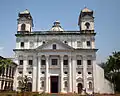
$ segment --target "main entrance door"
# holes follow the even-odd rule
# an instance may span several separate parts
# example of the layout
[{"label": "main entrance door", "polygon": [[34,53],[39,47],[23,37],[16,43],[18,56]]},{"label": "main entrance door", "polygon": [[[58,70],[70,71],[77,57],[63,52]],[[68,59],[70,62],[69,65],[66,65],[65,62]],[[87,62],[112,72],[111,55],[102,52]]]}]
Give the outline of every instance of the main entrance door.
[{"label": "main entrance door", "polygon": [[58,76],[52,76],[50,77],[51,79],[51,93],[58,93]]}]

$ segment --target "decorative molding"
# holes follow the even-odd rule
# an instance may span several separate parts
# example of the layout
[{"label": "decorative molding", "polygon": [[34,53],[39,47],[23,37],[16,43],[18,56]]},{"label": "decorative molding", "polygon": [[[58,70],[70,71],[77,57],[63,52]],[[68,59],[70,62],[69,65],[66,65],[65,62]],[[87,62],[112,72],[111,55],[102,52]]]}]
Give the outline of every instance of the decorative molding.
[{"label": "decorative molding", "polygon": [[40,79],[41,81],[46,79],[44,78],[46,77],[41,77]]},{"label": "decorative molding", "polygon": [[78,82],[84,81],[83,80],[80,76],[79,78],[75,80]]},{"label": "decorative molding", "polygon": [[68,77],[64,77],[63,80],[68,80]]}]

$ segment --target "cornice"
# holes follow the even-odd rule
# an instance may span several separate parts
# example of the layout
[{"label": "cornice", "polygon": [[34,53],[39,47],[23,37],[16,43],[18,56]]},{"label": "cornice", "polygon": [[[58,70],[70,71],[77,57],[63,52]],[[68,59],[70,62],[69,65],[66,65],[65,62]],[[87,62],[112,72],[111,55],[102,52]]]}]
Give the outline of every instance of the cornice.
[{"label": "cornice", "polygon": [[98,49],[87,49],[83,48],[79,48],[77,49],[55,49],[57,50],[49,49],[36,49],[38,50],[34,49],[13,49],[13,51],[22,51],[35,52],[70,52],[83,51],[88,51],[92,52],[90,51],[97,52]]},{"label": "cornice", "polygon": [[79,32],[81,31],[68,31],[58,32],[44,31],[36,31],[27,33],[25,32],[26,33],[19,32],[16,34],[14,35],[17,37],[23,36],[21,37],[25,36],[29,36],[40,35],[94,35],[95,37],[96,33],[83,31]]}]

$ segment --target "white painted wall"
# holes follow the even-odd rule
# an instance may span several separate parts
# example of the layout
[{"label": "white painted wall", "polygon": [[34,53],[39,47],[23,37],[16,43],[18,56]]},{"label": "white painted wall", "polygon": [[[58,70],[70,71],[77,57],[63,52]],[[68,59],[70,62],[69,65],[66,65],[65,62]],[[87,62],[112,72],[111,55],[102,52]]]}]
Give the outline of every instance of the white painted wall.
[{"label": "white painted wall", "polygon": [[114,93],[114,87],[112,83],[106,79],[104,79],[104,93],[109,93],[107,94]]},{"label": "white painted wall", "polygon": [[111,84],[109,80],[108,82],[107,78],[106,80],[104,76],[104,71],[100,66],[96,64],[96,70],[97,68],[96,75],[96,79],[97,81],[95,85],[96,85],[96,89],[97,89],[96,93],[114,93],[113,88],[112,82]]},{"label": "white painted wall", "polygon": [[[64,41],[65,41],[69,42],[66,44],[76,49],[77,48],[81,48],[94,49],[95,47],[95,42],[91,40],[93,39],[90,38],[95,38],[93,36],[89,37],[91,36],[86,36],[80,35],[76,36],[78,35],[74,35],[71,37],[71,35],[66,37],[64,35],[63,37],[60,35],[58,35],[54,37],[55,36],[52,37],[48,35],[48,36],[45,37],[47,38],[43,38],[43,36],[39,35],[40,36],[35,37],[37,36],[33,36],[29,37],[29,35],[27,38],[27,36],[23,38],[23,37],[17,39],[19,39],[16,43],[16,49],[21,49],[20,43],[22,42],[26,43],[25,44],[24,48],[21,48],[24,49],[31,49],[36,48],[42,45],[43,43],[43,41],[48,42],[50,41],[48,40],[54,40],[51,38],[56,38],[56,40],[59,40],[64,43]],[[77,47],[77,41],[81,41],[81,47]],[[92,46],[88,47],[86,42],[88,41],[91,41],[91,45]],[[30,42],[33,42],[33,46],[31,48],[30,46]],[[81,39],[84,38],[84,40]],[[38,40],[36,39],[39,38]],[[69,38],[70,36],[71,38]]]}]

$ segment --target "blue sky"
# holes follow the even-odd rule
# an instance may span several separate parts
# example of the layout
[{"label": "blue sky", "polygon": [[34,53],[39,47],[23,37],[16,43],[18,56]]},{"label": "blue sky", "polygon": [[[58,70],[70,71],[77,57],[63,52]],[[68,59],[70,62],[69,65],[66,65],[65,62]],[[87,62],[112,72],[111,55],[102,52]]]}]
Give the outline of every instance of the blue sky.
[{"label": "blue sky", "polygon": [[34,26],[33,30],[49,30],[53,24],[53,23],[55,20],[59,20],[61,23],[62,27],[66,30],[79,30],[79,28],[77,24],[78,22],[78,17],[80,13],[80,12],[85,6],[93,10],[94,10],[95,22],[95,30],[97,34],[96,37],[96,48],[98,48],[99,49],[97,53],[97,62],[101,62],[106,60],[109,55],[114,51],[119,51],[120,49],[120,29],[119,31],[120,25],[120,8],[119,3],[120,5],[120,0],[0,0],[0,55],[7,57],[13,57],[14,53],[12,50],[15,48],[15,34],[17,31],[17,20],[18,12],[28,9],[31,13],[33,17],[34,23],[35,26]]}]

